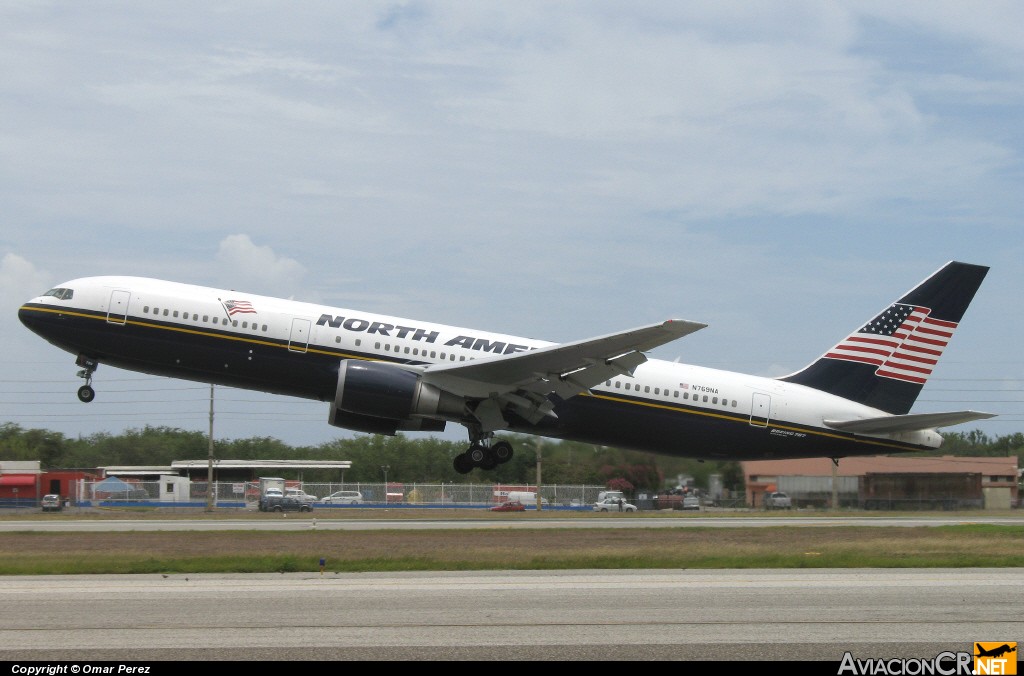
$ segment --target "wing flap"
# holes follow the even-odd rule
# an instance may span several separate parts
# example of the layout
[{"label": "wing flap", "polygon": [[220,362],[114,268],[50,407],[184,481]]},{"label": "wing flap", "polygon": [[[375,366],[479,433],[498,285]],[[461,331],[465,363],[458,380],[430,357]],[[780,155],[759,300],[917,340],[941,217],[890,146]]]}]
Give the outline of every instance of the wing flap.
[{"label": "wing flap", "polygon": [[824,424],[834,429],[858,433],[885,433],[905,431],[917,431],[949,426],[971,421],[995,417],[995,414],[967,410],[966,411],[896,415],[845,421],[833,420],[823,420]]}]

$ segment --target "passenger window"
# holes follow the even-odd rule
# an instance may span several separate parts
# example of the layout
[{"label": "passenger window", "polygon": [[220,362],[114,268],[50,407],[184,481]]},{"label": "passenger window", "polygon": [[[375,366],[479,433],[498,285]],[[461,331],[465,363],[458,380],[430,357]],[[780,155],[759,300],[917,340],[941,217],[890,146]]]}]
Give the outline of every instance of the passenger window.
[{"label": "passenger window", "polygon": [[644,392],[646,393],[650,393],[650,386],[645,386],[644,388]]},{"label": "passenger window", "polygon": [[361,339],[356,339],[355,342],[355,346],[361,346]]},{"label": "passenger window", "polygon": [[621,386],[621,385],[620,381],[615,381],[615,384],[614,384],[616,388],[620,388]]},{"label": "passenger window", "polygon": [[144,306],[143,312],[145,313],[149,313],[150,310],[149,306]]},{"label": "passenger window", "polygon": [[655,388],[654,393],[655,395],[659,395],[660,394],[660,390],[659,388]]},{"label": "passenger window", "polygon": [[248,328],[248,324],[247,321],[243,321],[242,324],[242,328]]},{"label": "passenger window", "polygon": [[708,402],[708,395],[704,395],[703,398],[703,402],[706,403]]},{"label": "passenger window", "polygon": [[165,317],[169,315],[169,311],[168,309],[164,309],[163,312],[163,316],[165,316]]},{"label": "passenger window", "polygon": [[238,327],[238,320],[233,320],[231,323],[232,327]]},{"label": "passenger window", "polygon": [[209,319],[209,317],[208,315],[204,315],[202,321],[205,323],[207,323]]}]

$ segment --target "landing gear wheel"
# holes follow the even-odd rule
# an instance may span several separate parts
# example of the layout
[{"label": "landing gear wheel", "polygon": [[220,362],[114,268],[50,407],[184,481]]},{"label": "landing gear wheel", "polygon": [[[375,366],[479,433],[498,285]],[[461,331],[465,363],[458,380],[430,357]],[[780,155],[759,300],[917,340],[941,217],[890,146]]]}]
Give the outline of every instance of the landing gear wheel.
[{"label": "landing gear wheel", "polygon": [[85,403],[88,403],[94,400],[95,396],[95,392],[93,388],[89,385],[82,385],[78,390],[77,395],[80,400]]},{"label": "landing gear wheel", "polygon": [[485,447],[478,445],[473,445],[467,450],[466,454],[472,463],[476,466],[482,465],[487,455],[487,450]]},{"label": "landing gear wheel", "polygon": [[494,469],[498,466],[499,462],[492,449],[486,449],[484,456],[479,465],[482,470],[489,471]]},{"label": "landing gear wheel", "polygon": [[474,464],[467,454],[469,453],[461,453],[454,458],[453,463],[453,467],[458,474],[468,474],[474,468]]},{"label": "landing gear wheel", "polygon": [[508,442],[500,441],[491,446],[491,451],[498,464],[503,464],[509,461],[513,456],[513,448]]}]

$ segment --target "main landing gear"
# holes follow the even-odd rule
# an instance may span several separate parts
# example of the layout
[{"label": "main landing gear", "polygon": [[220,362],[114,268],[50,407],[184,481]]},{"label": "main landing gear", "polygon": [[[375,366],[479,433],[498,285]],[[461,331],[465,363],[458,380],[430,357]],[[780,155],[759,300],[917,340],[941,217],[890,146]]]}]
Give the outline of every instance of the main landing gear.
[{"label": "main landing gear", "polygon": [[98,362],[83,355],[79,355],[75,364],[83,368],[77,374],[78,377],[85,379],[85,384],[78,389],[77,396],[83,403],[88,403],[94,400],[95,396],[95,391],[91,385],[92,379],[92,375],[98,367]]},{"label": "main landing gear", "polygon": [[513,455],[513,448],[507,441],[500,441],[491,444],[491,434],[471,434],[471,445],[466,451],[456,456],[453,462],[454,469],[461,474],[466,474],[478,467],[484,470],[494,470],[498,465],[509,461]]}]

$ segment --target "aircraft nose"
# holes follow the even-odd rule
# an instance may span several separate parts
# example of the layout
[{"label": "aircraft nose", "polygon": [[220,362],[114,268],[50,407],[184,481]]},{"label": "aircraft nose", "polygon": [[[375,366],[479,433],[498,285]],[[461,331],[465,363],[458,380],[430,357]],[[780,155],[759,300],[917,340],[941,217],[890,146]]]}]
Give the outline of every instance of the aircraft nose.
[{"label": "aircraft nose", "polygon": [[31,328],[31,320],[32,312],[25,306],[19,307],[18,317],[22,324],[30,328]]},{"label": "aircraft nose", "polygon": [[18,317],[22,324],[34,332],[41,335],[44,333],[46,324],[46,315],[28,304],[19,307]]}]

